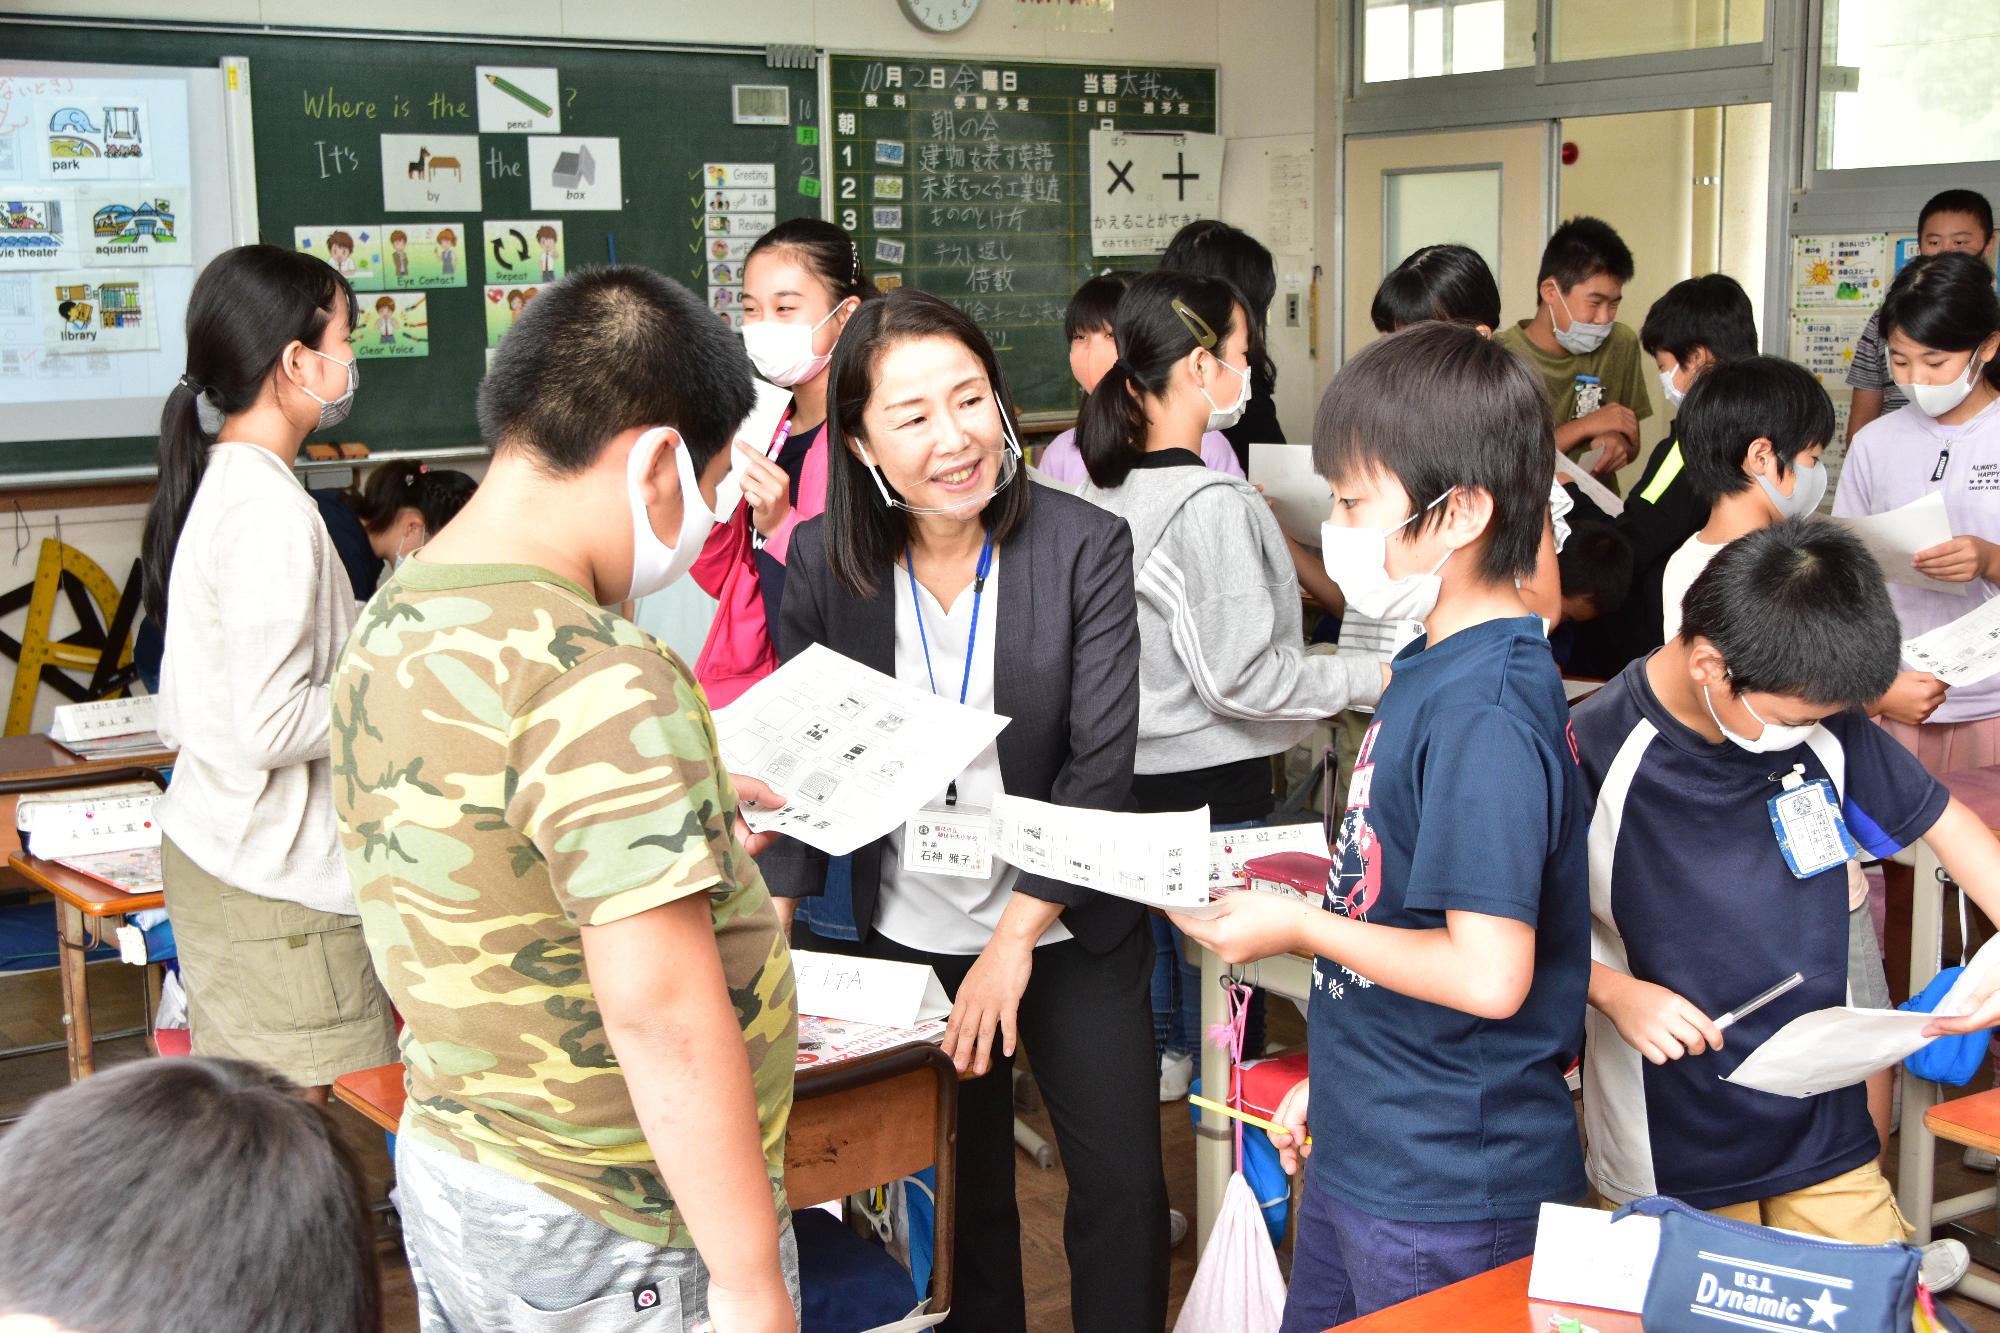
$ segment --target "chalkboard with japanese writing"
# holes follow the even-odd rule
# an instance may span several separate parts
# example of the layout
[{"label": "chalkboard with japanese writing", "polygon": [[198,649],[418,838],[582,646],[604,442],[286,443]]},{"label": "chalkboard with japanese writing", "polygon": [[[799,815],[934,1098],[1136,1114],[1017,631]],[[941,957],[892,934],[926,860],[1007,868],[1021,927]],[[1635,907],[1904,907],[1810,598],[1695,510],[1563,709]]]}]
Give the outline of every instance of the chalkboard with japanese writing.
[{"label": "chalkboard with japanese writing", "polygon": [[917,287],[951,299],[982,325],[999,352],[1016,406],[1031,422],[1072,416],[1080,399],[1068,366],[1062,319],[1071,292],[1091,273],[1107,267],[1149,268],[1153,260],[1092,256],[1090,130],[1213,132],[1216,128],[1216,72],[1210,68],[1032,63],[997,60],[939,63],[887,56],[833,56],[831,63],[829,215],[855,235],[879,285]]}]

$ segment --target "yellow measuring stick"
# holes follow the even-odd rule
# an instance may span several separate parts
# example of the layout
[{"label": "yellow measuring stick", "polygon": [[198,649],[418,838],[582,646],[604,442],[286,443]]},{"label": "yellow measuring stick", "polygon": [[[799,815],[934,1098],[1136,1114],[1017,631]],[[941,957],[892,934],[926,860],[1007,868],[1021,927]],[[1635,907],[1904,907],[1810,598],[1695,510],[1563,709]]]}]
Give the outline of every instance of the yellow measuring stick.
[{"label": "yellow measuring stick", "polygon": [[[1269,1132],[1291,1133],[1285,1127],[1263,1118],[1190,1093],[1187,1099],[1191,1104],[1206,1110],[1211,1110]],[[1308,1134],[1304,1142],[1309,1146],[1313,1140]]]}]

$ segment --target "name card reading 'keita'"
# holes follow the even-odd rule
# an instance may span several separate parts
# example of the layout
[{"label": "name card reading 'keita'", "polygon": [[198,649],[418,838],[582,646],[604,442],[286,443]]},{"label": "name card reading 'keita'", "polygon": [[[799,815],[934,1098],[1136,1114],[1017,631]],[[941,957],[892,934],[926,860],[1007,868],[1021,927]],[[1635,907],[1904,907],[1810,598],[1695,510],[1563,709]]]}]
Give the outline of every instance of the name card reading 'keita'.
[{"label": "name card reading 'keita'", "polygon": [[793,949],[792,956],[799,1014],[897,1028],[913,1028],[929,1020],[946,1018],[951,1006],[933,969],[917,964]]}]

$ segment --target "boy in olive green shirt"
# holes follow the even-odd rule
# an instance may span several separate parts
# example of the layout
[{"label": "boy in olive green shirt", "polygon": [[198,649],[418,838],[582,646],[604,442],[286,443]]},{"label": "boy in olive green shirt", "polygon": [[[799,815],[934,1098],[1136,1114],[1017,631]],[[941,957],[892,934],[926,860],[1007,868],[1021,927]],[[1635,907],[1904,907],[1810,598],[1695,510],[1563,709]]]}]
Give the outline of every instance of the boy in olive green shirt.
[{"label": "boy in olive green shirt", "polygon": [[1652,414],[1639,340],[1630,328],[1615,322],[1625,285],[1635,271],[1630,250],[1609,224],[1581,215],[1559,226],[1545,247],[1538,272],[1538,302],[1535,316],[1497,333],[1497,340],[1528,363],[1542,379],[1556,425],[1556,448],[1575,459],[1596,449],[1589,470],[1607,479],[1638,455],[1640,422]]}]

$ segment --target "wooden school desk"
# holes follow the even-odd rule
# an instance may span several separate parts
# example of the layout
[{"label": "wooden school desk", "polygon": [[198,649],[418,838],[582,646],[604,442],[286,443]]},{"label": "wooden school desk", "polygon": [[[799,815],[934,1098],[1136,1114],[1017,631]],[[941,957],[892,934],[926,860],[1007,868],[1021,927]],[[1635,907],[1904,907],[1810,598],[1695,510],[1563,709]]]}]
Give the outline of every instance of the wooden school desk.
[{"label": "wooden school desk", "polygon": [[[955,1218],[955,1157],[958,1074],[938,1045],[920,1043],[797,1072],[786,1141],[785,1187],[793,1210],[837,1200],[937,1165],[932,1310],[950,1309]],[[332,1094],[388,1133],[397,1132],[406,1097],[403,1064],[394,1063],[338,1076]]]},{"label": "wooden school desk", "polygon": [[[48,892],[55,900],[59,931],[59,965],[63,1004],[63,1019],[70,1077],[72,1083],[94,1072],[94,1037],[86,975],[86,954],[106,939],[127,914],[164,906],[163,893],[126,893],[92,877],[20,851],[8,857],[8,867],[38,889]],[[149,1027],[157,999],[156,969],[147,967],[146,1021]]]},{"label": "wooden school desk", "polygon": [[1552,1317],[1573,1317],[1598,1333],[1642,1333],[1643,1325],[1638,1315],[1532,1300],[1527,1295],[1532,1259],[1524,1259],[1342,1325],[1342,1333],[1442,1333],[1446,1330],[1477,1330],[1481,1333],[1548,1333]]}]

